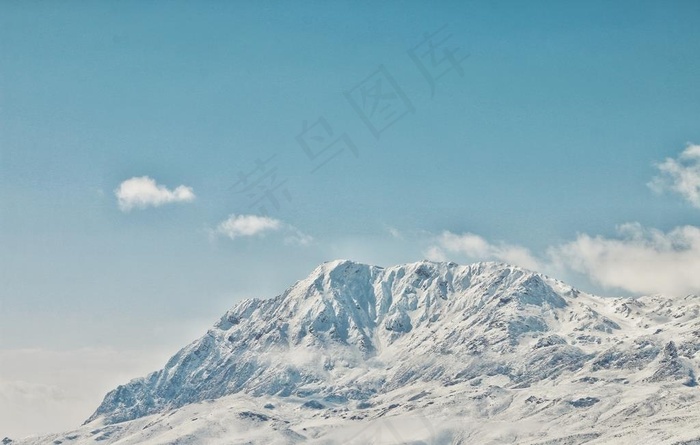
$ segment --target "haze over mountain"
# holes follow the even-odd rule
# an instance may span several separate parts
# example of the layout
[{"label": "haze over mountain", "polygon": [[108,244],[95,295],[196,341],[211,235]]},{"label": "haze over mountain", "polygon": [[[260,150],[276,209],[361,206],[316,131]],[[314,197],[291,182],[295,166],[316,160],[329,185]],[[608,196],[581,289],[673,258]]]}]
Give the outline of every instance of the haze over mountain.
[{"label": "haze over mountain", "polygon": [[553,278],[501,263],[478,263],[466,266],[428,261],[385,268],[347,261],[326,262],[275,298],[243,300],[224,315],[207,333],[178,352],[162,369],[112,390],[82,428],[69,432],[13,442],[20,444],[207,444],[280,443],[549,444],[700,443],[700,433],[693,429],[700,419],[696,406],[700,395],[696,379],[700,346],[700,297],[692,295],[681,297],[605,298],[587,294]]}]

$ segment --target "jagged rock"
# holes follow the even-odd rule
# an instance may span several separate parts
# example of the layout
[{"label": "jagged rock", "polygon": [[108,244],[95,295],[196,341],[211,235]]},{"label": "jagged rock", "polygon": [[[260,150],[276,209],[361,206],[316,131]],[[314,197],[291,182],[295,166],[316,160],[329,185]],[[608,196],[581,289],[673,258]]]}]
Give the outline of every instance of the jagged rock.
[{"label": "jagged rock", "polygon": [[664,347],[663,356],[655,373],[647,380],[651,382],[681,380],[685,386],[696,386],[696,380],[692,365],[687,362],[687,359],[680,357],[675,343],[671,341]]}]

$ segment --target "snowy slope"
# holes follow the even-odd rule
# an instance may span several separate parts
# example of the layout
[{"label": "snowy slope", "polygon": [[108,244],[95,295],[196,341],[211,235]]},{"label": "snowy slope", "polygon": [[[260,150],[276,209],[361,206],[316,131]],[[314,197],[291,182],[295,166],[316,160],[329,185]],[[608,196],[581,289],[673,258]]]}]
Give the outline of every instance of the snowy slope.
[{"label": "snowy slope", "polygon": [[604,444],[621,443],[700,444],[697,382],[700,341],[700,297],[690,296],[682,298],[646,297],[635,299],[609,299],[586,294],[556,280],[526,270],[497,263],[457,264],[425,262],[382,268],[343,260],[324,264],[276,298],[245,300],[224,315],[206,334],[174,355],[162,370],[123,385],[109,393],[85,426],[74,432],[18,442],[24,444],[49,443],[157,444],[312,443],[499,443]]}]

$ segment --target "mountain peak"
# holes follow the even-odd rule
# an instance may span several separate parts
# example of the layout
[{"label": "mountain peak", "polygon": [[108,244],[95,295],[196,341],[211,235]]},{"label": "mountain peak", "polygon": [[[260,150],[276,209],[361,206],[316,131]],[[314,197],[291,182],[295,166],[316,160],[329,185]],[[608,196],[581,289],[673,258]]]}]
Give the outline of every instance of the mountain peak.
[{"label": "mountain peak", "polygon": [[[103,417],[112,422],[130,419],[171,407],[241,391],[251,394],[294,394],[309,385],[316,386],[315,392],[325,393],[330,387],[319,386],[319,370],[305,359],[293,366],[274,357],[316,351],[310,356],[330,354],[321,370],[334,369],[339,378],[369,358],[389,357],[393,349],[408,347],[413,350],[434,348],[434,340],[424,334],[439,328],[446,348],[467,352],[478,348],[474,342],[487,341],[495,350],[504,351],[517,345],[521,339],[547,330],[553,310],[566,306],[566,301],[539,275],[506,264],[487,262],[463,266],[452,263],[423,261],[384,268],[347,260],[335,260],[321,264],[306,278],[300,281],[275,298],[244,300],[225,314],[206,335],[184,348],[168,361],[164,369],[143,379],[138,379],[111,392],[90,420]],[[344,392],[345,398],[366,398],[372,393],[375,382]]]},{"label": "mountain peak", "polygon": [[[694,383],[695,365],[689,360],[700,348],[693,332],[700,332],[694,305],[685,300],[677,303],[655,297],[646,300],[608,299],[585,294],[561,282],[538,273],[499,262],[483,262],[467,265],[426,261],[383,267],[338,259],[319,265],[311,274],[274,298],[243,300],[233,307],[203,336],[173,355],[163,369],[119,387],[108,394],[90,420],[111,424],[234,394],[256,398],[297,401],[300,409],[326,410],[329,404],[339,409],[380,404],[390,395],[414,388],[417,394],[454,388],[470,391],[486,390],[484,397],[509,398],[509,392],[555,380],[565,382],[632,379],[642,384]],[[579,397],[569,405],[578,408],[599,402],[599,397]],[[639,370],[639,375],[630,376],[630,369]]]}]

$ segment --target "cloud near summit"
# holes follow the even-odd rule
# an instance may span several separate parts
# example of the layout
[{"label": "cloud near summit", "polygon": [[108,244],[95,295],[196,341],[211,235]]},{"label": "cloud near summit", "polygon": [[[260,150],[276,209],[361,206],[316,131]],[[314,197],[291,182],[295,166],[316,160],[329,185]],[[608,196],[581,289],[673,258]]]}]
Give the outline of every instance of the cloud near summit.
[{"label": "cloud near summit", "polygon": [[427,253],[428,259],[435,260],[446,260],[448,253],[463,255],[469,258],[480,258],[498,261],[516,265],[533,270],[539,270],[541,266],[540,262],[534,256],[527,248],[502,242],[498,243],[492,243],[480,236],[472,233],[456,234],[445,230],[436,240],[436,244],[430,247]]},{"label": "cloud near summit", "polygon": [[700,294],[700,227],[688,225],[675,228],[667,232],[652,228],[647,228],[638,223],[629,223],[618,226],[616,237],[606,237],[598,235],[578,234],[574,240],[551,246],[537,255],[525,247],[501,242],[492,242],[472,233],[457,234],[447,231],[434,237],[425,254],[429,259],[436,260],[473,261],[494,260],[550,274],[558,277],[571,272],[584,275],[593,282],[607,289],[617,289],[639,294],[662,294],[677,295]]},{"label": "cloud near summit", "polygon": [[579,234],[575,240],[550,249],[548,253],[551,262],[558,266],[589,276],[591,280],[607,288],[615,288],[624,289],[635,293],[650,294],[660,293],[677,295],[700,294],[700,228],[693,226],[681,226],[666,232],[651,228],[646,228],[638,223],[628,223],[618,227],[618,237],[612,238]]}]

